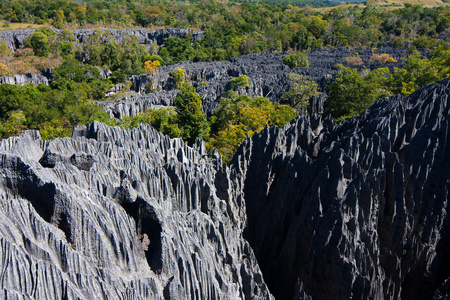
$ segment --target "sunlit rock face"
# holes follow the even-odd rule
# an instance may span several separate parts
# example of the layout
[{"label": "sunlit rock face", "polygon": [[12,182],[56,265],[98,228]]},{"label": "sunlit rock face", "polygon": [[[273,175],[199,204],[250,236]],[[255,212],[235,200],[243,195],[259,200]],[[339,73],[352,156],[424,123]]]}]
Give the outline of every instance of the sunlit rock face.
[{"label": "sunlit rock face", "polygon": [[43,84],[48,85],[49,81],[49,79],[45,76],[41,74],[31,73],[26,74],[28,75],[23,75],[1,76],[0,79],[0,84],[8,84],[19,85],[23,86],[29,84],[37,85],[39,84]]},{"label": "sunlit rock face", "polygon": [[[8,299],[272,299],[450,299],[450,226],[447,212],[450,186],[449,108],[450,78],[438,83],[426,86],[407,98],[398,96],[379,100],[361,116],[339,124],[316,117],[300,116],[282,129],[270,128],[246,139],[227,168],[217,153],[208,154],[202,141],[197,141],[192,148],[179,139],[170,139],[146,125],[129,130],[97,123],[76,127],[71,138],[42,141],[37,131],[26,131],[19,136],[0,141],[0,296]],[[265,70],[276,67],[277,54],[273,54],[272,64],[268,59]],[[168,88],[165,101],[169,104],[176,91]],[[226,72],[230,78],[244,74]],[[124,104],[130,115],[140,109],[131,110]],[[257,55],[240,58],[250,61]]]},{"label": "sunlit rock face", "polygon": [[407,98],[398,96],[379,100],[361,116],[339,124],[318,118],[300,117],[282,129],[270,128],[246,140],[240,147],[231,164],[232,173],[238,174],[246,204],[248,223],[245,236],[252,246],[269,289],[277,299],[446,299],[450,296],[450,227],[448,209],[450,182],[450,125],[449,108],[450,78],[436,84],[425,86]]},{"label": "sunlit rock face", "polygon": [[72,138],[57,139],[47,142],[41,140],[38,132],[28,131],[19,136],[0,141],[0,190],[1,292],[8,299],[193,299],[271,299],[250,245],[241,235],[246,221],[244,201],[228,197],[230,186],[227,172],[223,170],[219,155],[209,159],[202,141],[189,148],[181,139],[169,139],[148,126],[141,126],[130,131],[93,122],[89,127],[80,126],[75,129]]}]

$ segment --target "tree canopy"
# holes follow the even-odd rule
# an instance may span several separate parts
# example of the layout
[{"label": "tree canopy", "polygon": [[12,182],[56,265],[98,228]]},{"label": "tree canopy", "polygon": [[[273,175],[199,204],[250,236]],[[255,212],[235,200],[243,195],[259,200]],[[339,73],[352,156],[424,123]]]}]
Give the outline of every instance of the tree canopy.
[{"label": "tree canopy", "polygon": [[322,94],[317,90],[319,85],[308,76],[300,75],[291,73],[287,75],[291,81],[291,86],[289,90],[282,95],[282,99],[287,100],[290,105],[299,113],[306,114],[309,101],[312,97],[317,97]]}]

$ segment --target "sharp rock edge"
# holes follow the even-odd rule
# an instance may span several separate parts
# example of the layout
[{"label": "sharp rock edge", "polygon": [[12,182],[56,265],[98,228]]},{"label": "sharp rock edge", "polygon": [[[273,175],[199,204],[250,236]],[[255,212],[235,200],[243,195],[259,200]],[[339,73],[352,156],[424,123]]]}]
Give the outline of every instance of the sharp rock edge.
[{"label": "sharp rock edge", "polygon": [[244,234],[252,246],[269,289],[277,299],[450,299],[450,227],[448,209],[450,182],[450,120],[449,111],[450,77],[441,82],[423,87],[407,98],[397,96],[379,100],[361,116],[339,124],[313,117],[299,117],[283,129],[271,128],[249,138],[240,146],[231,164],[231,173],[236,174],[243,190],[234,192],[243,195],[246,202],[248,224]]},{"label": "sharp rock edge", "polygon": [[[99,32],[102,42],[108,42],[113,40],[120,43],[125,36],[135,36],[138,43],[147,45],[154,43],[161,45],[165,42],[163,41],[170,36],[177,38],[184,38],[190,33],[193,41],[202,39],[204,35],[204,31],[199,31],[188,29],[175,28],[155,29],[117,29],[101,28],[97,29],[78,29],[72,30],[75,38],[73,42],[77,45],[82,42],[86,42],[90,36],[95,35]],[[6,42],[11,50],[16,50],[22,48],[26,39],[34,33],[35,29],[26,29],[24,30],[10,30],[0,31],[0,40]],[[56,29],[52,30],[58,34],[60,34],[63,30]]]},{"label": "sharp rock edge", "polygon": [[[326,86],[339,71],[335,68],[335,64],[345,64],[345,57],[352,56],[357,52],[364,61],[366,67],[372,69],[382,67],[401,67],[403,63],[402,59],[395,63],[383,64],[375,64],[370,62],[372,51],[368,49],[348,49],[340,47],[335,49],[317,49],[307,53],[310,67],[290,69],[281,59],[289,53],[254,53],[233,58],[228,61],[204,62],[192,62],[186,61],[174,65],[159,67],[153,76],[143,75],[134,75],[129,79],[132,83],[132,89],[140,94],[131,95],[117,101],[107,101],[97,102],[113,117],[119,119],[124,116],[134,116],[148,107],[171,106],[178,91],[175,86],[172,74],[177,67],[186,70],[186,79],[192,82],[203,99],[202,103],[203,111],[210,116],[217,107],[223,93],[230,89],[229,82],[232,78],[247,74],[249,78],[249,86],[236,91],[241,94],[246,94],[252,97],[261,96],[266,97],[275,102],[280,102],[282,94],[290,88],[289,72],[309,76],[318,83],[319,90],[324,92]],[[322,114],[325,95],[321,96],[313,99],[309,108],[311,114]],[[403,56],[404,49],[397,49],[386,45],[379,48],[378,53],[387,53],[392,56],[398,58]],[[148,93],[147,88],[150,83],[154,92]]]},{"label": "sharp rock edge", "polygon": [[169,139],[148,126],[127,130],[95,122],[87,126],[75,127],[72,137],[43,142],[37,131],[27,131],[20,135],[0,142],[0,297],[12,299],[273,299],[266,286],[251,248],[241,235],[245,225],[245,204],[227,196],[232,187],[228,170],[223,170],[220,156],[208,158],[203,142],[199,141],[191,149],[180,139]]}]

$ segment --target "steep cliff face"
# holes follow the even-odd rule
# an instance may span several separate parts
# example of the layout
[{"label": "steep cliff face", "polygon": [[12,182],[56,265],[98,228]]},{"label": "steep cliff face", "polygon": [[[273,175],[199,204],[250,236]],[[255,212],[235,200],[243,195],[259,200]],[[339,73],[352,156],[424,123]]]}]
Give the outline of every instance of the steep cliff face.
[{"label": "steep cliff face", "polygon": [[169,139],[147,126],[141,126],[133,130],[111,128],[99,123],[94,123],[89,126],[75,128],[73,137],[43,142],[36,131],[27,131],[20,136],[0,141],[0,216],[1,294],[10,299],[263,299],[271,299],[249,243],[241,237],[245,224],[245,207],[241,199],[228,197],[227,173],[221,171],[221,157],[208,158],[201,142],[190,148],[179,139]]},{"label": "steep cliff face", "polygon": [[242,194],[246,202],[248,221],[246,236],[253,248],[269,288],[277,299],[448,299],[450,295],[450,225],[448,211],[450,184],[450,119],[449,112],[450,78],[442,82],[424,87],[407,98],[395,97],[379,100],[361,116],[338,125],[329,120],[300,117],[282,129],[267,129],[243,142],[232,162],[231,170],[243,184]]},{"label": "steep cliff face", "polygon": [[[209,158],[202,142],[197,142],[191,149],[179,139],[169,139],[148,126],[127,130],[96,123],[75,128],[72,137],[43,142],[36,131],[28,131],[19,136],[0,141],[0,242],[1,296],[10,299],[272,299],[272,294],[278,299],[450,299],[450,222],[448,212],[450,181],[449,79],[427,86],[407,98],[393,97],[379,100],[361,116],[340,124],[302,115],[283,128],[266,129],[242,143],[229,168],[222,169],[221,158],[216,153]],[[128,98],[121,109],[131,116],[148,105],[170,105],[176,92],[168,76],[165,103],[150,93],[144,106],[140,95]],[[193,67],[187,74],[198,81],[235,77],[243,73],[228,73],[229,69],[201,73]],[[282,67],[281,71],[290,72],[273,53],[274,60],[267,59],[263,71],[250,78],[253,85],[258,77]],[[248,60],[237,72],[259,70],[251,64],[258,55],[250,55],[236,60]],[[323,66],[331,65],[338,59],[323,59]]]},{"label": "steep cliff face", "polygon": [[[318,49],[307,53],[311,67],[291,69],[282,63],[282,59],[288,53],[256,53],[233,58],[228,61],[204,63],[183,62],[179,64],[158,68],[158,72],[151,77],[144,75],[137,75],[130,78],[133,90],[139,93],[143,96],[136,96],[129,102],[125,99],[115,103],[107,102],[103,105],[110,115],[119,116],[128,116],[130,112],[140,112],[142,108],[148,107],[149,99],[162,99],[161,103],[152,101],[152,105],[164,105],[168,102],[167,93],[174,91],[175,87],[171,75],[176,68],[181,68],[186,71],[187,79],[191,81],[203,99],[203,109],[209,116],[216,109],[222,94],[230,88],[228,84],[231,79],[246,74],[249,78],[249,87],[239,92],[245,93],[252,97],[259,96],[267,97],[273,101],[280,102],[281,95],[290,88],[289,73],[295,73],[309,76],[319,84],[319,88],[323,91],[326,85],[338,71],[334,65],[344,62],[345,57],[354,55],[359,50],[359,56],[365,61],[365,66],[369,68],[386,67],[398,67],[402,66],[402,61],[385,65],[368,63],[369,59],[372,54],[372,50],[364,49],[349,50],[344,48],[329,49]],[[397,58],[404,56],[404,50],[390,47],[381,47],[377,53],[387,53]],[[311,103],[310,112],[318,115],[323,109],[324,97],[320,97]],[[155,91],[151,96],[146,93],[146,87],[150,83]]]},{"label": "steep cliff face", "polygon": [[[101,38],[103,42],[106,42],[114,40],[117,42],[121,42],[124,36],[136,36],[138,43],[143,44],[157,43],[159,45],[163,45],[164,39],[170,36],[180,38],[185,38],[189,33],[192,37],[192,41],[202,39],[204,35],[204,31],[197,31],[189,29],[172,28],[162,29],[112,29],[100,28],[101,32]],[[0,31],[0,41],[4,41],[8,44],[9,48],[15,51],[23,46],[25,39],[33,34],[34,30],[30,29],[28,30],[18,30]],[[89,37],[96,34],[95,30],[91,29],[76,29],[73,31],[75,38],[74,43],[77,44],[81,42],[85,42]],[[55,32],[59,34],[61,30],[54,29]]]},{"label": "steep cliff face", "polygon": [[[202,39],[204,35],[204,31],[197,31],[189,29],[174,28],[160,29],[109,29],[101,28],[102,33],[101,37],[103,42],[108,42],[113,40],[117,42],[121,42],[124,36],[135,36],[138,43],[147,45],[153,43],[160,45],[164,44],[164,39],[169,37],[184,38],[189,34],[191,35],[191,40],[194,41]],[[96,34],[94,30],[88,29],[76,29],[74,33],[77,43],[86,41],[91,36]]]},{"label": "steep cliff face", "polygon": [[16,50],[22,47],[26,38],[32,35],[34,31],[33,29],[28,29],[24,30],[12,30],[0,31],[0,41],[5,41],[8,45],[10,49],[15,51]]}]

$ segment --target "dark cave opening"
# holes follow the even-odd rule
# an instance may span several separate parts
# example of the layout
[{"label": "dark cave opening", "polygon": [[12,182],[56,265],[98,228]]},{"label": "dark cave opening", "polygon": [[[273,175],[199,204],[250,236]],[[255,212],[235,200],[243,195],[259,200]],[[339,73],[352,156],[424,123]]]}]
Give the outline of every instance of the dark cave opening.
[{"label": "dark cave opening", "polygon": [[135,220],[136,226],[136,231],[138,238],[144,246],[144,251],[147,262],[149,266],[154,272],[159,274],[162,269],[162,251],[161,232],[162,230],[161,223],[158,219],[153,207],[142,198],[138,197],[135,202],[124,202],[120,204],[130,216]]}]

